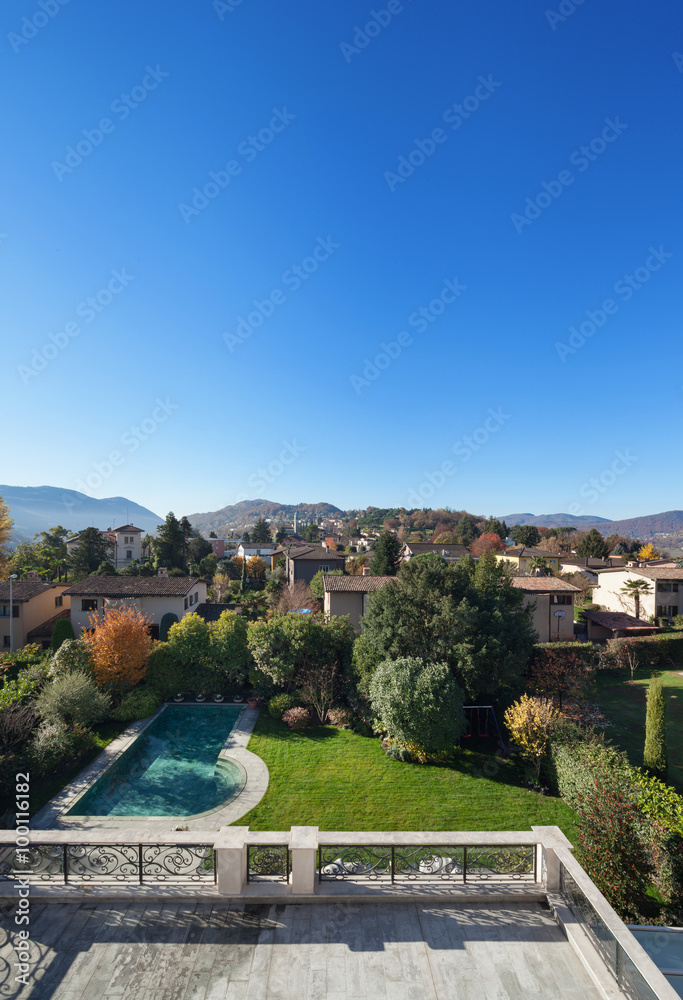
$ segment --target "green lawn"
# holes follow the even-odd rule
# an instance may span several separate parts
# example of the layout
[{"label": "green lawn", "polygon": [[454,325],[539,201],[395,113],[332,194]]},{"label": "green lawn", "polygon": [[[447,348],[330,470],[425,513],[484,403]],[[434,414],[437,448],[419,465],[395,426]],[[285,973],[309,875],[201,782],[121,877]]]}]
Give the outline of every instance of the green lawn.
[{"label": "green lawn", "polygon": [[[597,691],[596,700],[612,724],[605,732],[607,738],[627,752],[632,764],[642,767],[645,733],[646,691],[652,671],[637,670],[634,682],[630,682],[630,675],[623,671],[599,671],[596,678]],[[667,736],[669,767],[669,781],[683,791],[683,675],[675,670],[661,672],[664,691],[667,701]]]},{"label": "green lawn", "polygon": [[465,750],[459,760],[446,766],[431,766],[390,761],[382,751],[379,740],[362,737],[347,730],[317,726],[297,733],[261,713],[248,747],[265,761],[270,771],[270,782],[263,800],[237,823],[259,830],[286,830],[293,825],[316,825],[325,830],[529,830],[532,825],[558,825],[576,843],[573,811],[557,798],[544,797],[521,786],[522,765],[492,757],[493,741]]}]

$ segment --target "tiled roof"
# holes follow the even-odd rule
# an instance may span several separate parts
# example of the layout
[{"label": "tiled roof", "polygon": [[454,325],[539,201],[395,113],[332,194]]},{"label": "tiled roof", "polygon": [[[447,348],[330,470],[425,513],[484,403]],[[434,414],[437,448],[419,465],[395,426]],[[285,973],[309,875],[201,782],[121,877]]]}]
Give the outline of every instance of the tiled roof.
[{"label": "tiled roof", "polygon": [[238,548],[242,547],[245,549],[253,549],[272,550],[278,547],[276,543],[270,542],[271,543],[253,542],[243,542],[243,541],[238,544]]},{"label": "tiled roof", "polygon": [[544,593],[559,592],[579,592],[581,588],[578,588],[564,580],[558,578],[547,576],[514,576],[512,580],[512,585],[517,588],[530,592]]},{"label": "tiled roof", "polygon": [[583,616],[595,624],[613,630],[636,630],[648,629],[654,631],[659,631],[658,627],[654,626],[650,623],[621,612],[612,612],[586,611],[582,612]]},{"label": "tiled roof", "polygon": [[[26,602],[57,585],[40,581],[13,580],[12,595],[13,603],[22,603]],[[10,589],[9,580],[0,582],[0,602],[5,603],[9,603]]]},{"label": "tiled roof", "polygon": [[200,578],[188,577],[171,577],[91,576],[75,584],[63,593],[67,596],[86,596],[110,598],[123,598],[151,596],[165,597],[184,596],[200,582]]},{"label": "tiled roof", "polygon": [[530,558],[546,558],[559,559],[559,555],[542,549],[522,546],[508,548],[504,553],[499,554],[504,558],[508,556]]},{"label": "tiled roof", "polygon": [[51,638],[54,627],[58,620],[64,618],[70,620],[70,609],[62,609],[59,613],[27,632],[27,642]]},{"label": "tiled roof", "polygon": [[128,524],[112,529],[115,532],[135,532],[142,533],[144,529],[140,529],[131,524]]},{"label": "tiled roof", "polygon": [[336,576],[323,574],[323,584],[325,592],[358,592],[363,593],[372,592],[380,589],[397,578],[390,576]]},{"label": "tiled roof", "polygon": [[409,550],[414,556],[433,553],[448,558],[460,557],[469,553],[465,546],[459,544],[439,543],[404,543],[404,549]]},{"label": "tiled roof", "polygon": [[237,604],[217,603],[201,603],[194,608],[194,613],[198,614],[208,622],[217,621],[222,613],[227,610],[240,612],[241,606]]},{"label": "tiled roof", "polygon": [[288,552],[288,558],[299,560],[328,561],[340,560],[345,563],[345,557],[344,553],[333,552],[326,550],[321,546],[313,547]]},{"label": "tiled roof", "polygon": [[655,566],[651,567],[643,567],[637,568],[623,567],[627,572],[631,572],[642,575],[654,580],[674,580],[683,581],[683,570],[675,567]]}]

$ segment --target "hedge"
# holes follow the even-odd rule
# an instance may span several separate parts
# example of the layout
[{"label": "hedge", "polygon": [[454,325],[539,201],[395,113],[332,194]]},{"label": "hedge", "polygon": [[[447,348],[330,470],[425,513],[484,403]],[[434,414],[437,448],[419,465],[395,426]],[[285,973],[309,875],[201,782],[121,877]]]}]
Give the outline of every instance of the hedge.
[{"label": "hedge", "polygon": [[601,652],[601,647],[589,642],[557,642],[540,643],[534,644],[533,660],[537,651],[546,650],[551,650],[555,653],[561,653],[566,650],[568,654],[578,654],[586,667],[596,666],[599,660]]},{"label": "hedge", "polygon": [[653,881],[667,901],[674,902],[683,897],[683,797],[659,779],[651,777],[629,763],[625,753],[594,734],[587,734],[574,725],[567,725],[557,731],[551,743],[548,779],[563,800],[575,810],[581,805],[579,796],[590,797],[595,791],[596,783],[609,792],[615,792],[634,802],[640,814],[640,838],[653,871]]},{"label": "hedge", "polygon": [[601,655],[601,666],[605,668],[617,667],[622,665],[622,650],[629,647],[634,650],[638,658],[640,667],[667,667],[683,665],[683,634],[679,630],[655,635],[637,637],[629,639],[623,638],[609,640]]}]

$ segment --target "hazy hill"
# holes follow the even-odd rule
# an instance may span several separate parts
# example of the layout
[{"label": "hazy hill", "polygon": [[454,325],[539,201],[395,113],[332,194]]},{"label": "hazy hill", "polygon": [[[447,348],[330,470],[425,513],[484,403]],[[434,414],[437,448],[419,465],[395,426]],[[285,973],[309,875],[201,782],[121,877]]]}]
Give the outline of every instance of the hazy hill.
[{"label": "hazy hill", "polygon": [[48,486],[24,487],[0,485],[0,496],[8,503],[14,522],[14,541],[29,540],[39,531],[46,530],[59,524],[75,532],[91,525],[101,529],[132,523],[146,532],[156,532],[157,525],[163,522],[164,518],[145,507],[123,497],[96,499],[77,491]]},{"label": "hazy hill", "polygon": [[595,526],[601,523],[610,523],[610,519],[600,517],[593,515],[574,516],[569,514],[560,513],[556,514],[536,515],[529,513],[520,513],[501,517],[509,527],[521,524],[550,527],[571,526],[581,530]]},{"label": "hazy hill", "polygon": [[504,519],[509,526],[517,524],[529,524],[548,527],[563,526],[573,526],[580,530],[589,530],[594,527],[604,536],[612,534],[621,534],[627,537],[658,543],[663,548],[680,548],[683,541],[683,511],[675,510],[656,514],[621,520],[608,520],[594,515],[574,516],[566,514],[539,515],[525,514],[508,515]]},{"label": "hazy hill", "polygon": [[311,504],[303,503],[295,505],[287,505],[263,499],[241,501],[233,505],[228,505],[217,511],[187,515],[191,524],[203,533],[213,530],[219,535],[226,530],[240,530],[253,524],[262,517],[276,522],[280,521],[291,523],[295,513],[299,519],[309,520],[314,519],[318,520],[322,517],[340,517],[345,513],[339,508],[324,502]]}]

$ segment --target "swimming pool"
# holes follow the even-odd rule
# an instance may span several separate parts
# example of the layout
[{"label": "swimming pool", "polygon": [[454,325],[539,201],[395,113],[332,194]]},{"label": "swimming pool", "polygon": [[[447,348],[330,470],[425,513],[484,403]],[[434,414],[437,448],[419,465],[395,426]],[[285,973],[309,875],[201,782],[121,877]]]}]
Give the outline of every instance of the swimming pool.
[{"label": "swimming pool", "polygon": [[224,805],[241,791],[245,780],[244,771],[235,763],[218,757],[241,712],[242,707],[219,705],[168,705],[122,755],[67,811],[66,816],[147,817],[188,817],[206,812]]}]

